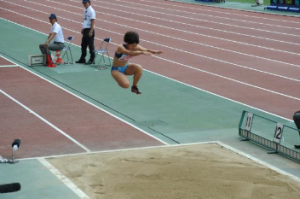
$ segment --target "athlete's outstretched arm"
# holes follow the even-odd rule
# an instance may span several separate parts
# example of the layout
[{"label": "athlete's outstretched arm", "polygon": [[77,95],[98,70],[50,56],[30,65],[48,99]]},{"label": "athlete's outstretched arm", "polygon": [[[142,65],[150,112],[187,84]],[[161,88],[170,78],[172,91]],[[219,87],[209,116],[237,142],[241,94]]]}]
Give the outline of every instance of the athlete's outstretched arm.
[{"label": "athlete's outstretched arm", "polygon": [[145,52],[150,52],[152,54],[160,54],[164,52],[156,50],[147,49],[139,45],[137,45],[136,49],[137,47],[137,50]]}]

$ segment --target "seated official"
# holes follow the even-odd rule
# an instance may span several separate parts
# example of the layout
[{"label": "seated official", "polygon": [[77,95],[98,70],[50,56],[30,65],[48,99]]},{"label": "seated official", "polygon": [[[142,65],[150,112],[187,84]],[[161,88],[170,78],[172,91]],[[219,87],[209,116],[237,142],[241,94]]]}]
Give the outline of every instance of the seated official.
[{"label": "seated official", "polygon": [[[50,50],[52,51],[61,50],[64,48],[64,39],[63,32],[61,26],[57,23],[57,19],[55,14],[51,13],[49,17],[49,20],[52,25],[50,32],[50,33],[47,40],[44,44],[40,44],[39,47],[42,53],[46,55],[47,65],[49,67],[56,67],[56,66],[52,61]],[[52,41],[53,39],[53,43],[49,43]]]}]

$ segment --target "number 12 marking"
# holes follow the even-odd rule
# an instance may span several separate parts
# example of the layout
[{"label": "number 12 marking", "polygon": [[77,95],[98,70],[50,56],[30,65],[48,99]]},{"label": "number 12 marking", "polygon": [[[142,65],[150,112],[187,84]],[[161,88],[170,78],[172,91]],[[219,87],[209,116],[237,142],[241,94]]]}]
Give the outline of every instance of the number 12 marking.
[{"label": "number 12 marking", "polygon": [[253,118],[253,114],[252,113],[248,113],[247,115],[245,127],[245,130],[250,131],[251,131],[252,124]]},{"label": "number 12 marking", "polygon": [[277,143],[280,143],[282,137],[283,129],[283,124],[279,123],[277,123],[276,127],[273,141]]}]

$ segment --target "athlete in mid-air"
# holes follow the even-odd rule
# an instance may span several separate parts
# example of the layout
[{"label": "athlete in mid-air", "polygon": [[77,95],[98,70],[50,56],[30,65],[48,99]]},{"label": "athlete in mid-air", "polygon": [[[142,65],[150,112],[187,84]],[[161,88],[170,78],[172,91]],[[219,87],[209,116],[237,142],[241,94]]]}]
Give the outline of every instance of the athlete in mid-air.
[{"label": "athlete in mid-air", "polygon": [[125,76],[129,75],[133,75],[133,83],[131,89],[131,91],[137,94],[141,94],[141,93],[138,88],[137,85],[142,75],[142,68],[139,64],[129,63],[129,59],[134,56],[145,54],[144,55],[160,54],[163,52],[161,51],[147,49],[139,45],[139,37],[138,33],[132,31],[128,31],[124,36],[124,44],[119,45],[115,53],[113,64],[111,70],[111,75],[122,88],[129,88],[130,84],[129,79]]}]

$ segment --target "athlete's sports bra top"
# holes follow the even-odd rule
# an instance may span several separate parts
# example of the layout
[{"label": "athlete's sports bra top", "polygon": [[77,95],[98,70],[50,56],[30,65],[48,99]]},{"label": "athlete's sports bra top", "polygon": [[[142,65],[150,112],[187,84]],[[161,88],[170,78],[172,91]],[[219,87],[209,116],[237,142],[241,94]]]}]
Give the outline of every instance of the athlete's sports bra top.
[{"label": "athlete's sports bra top", "polygon": [[[122,53],[118,54],[120,53],[115,52],[115,57],[118,58],[119,61],[127,61],[132,57],[130,55]],[[126,44],[123,44],[123,45],[127,50],[127,48]]]}]

